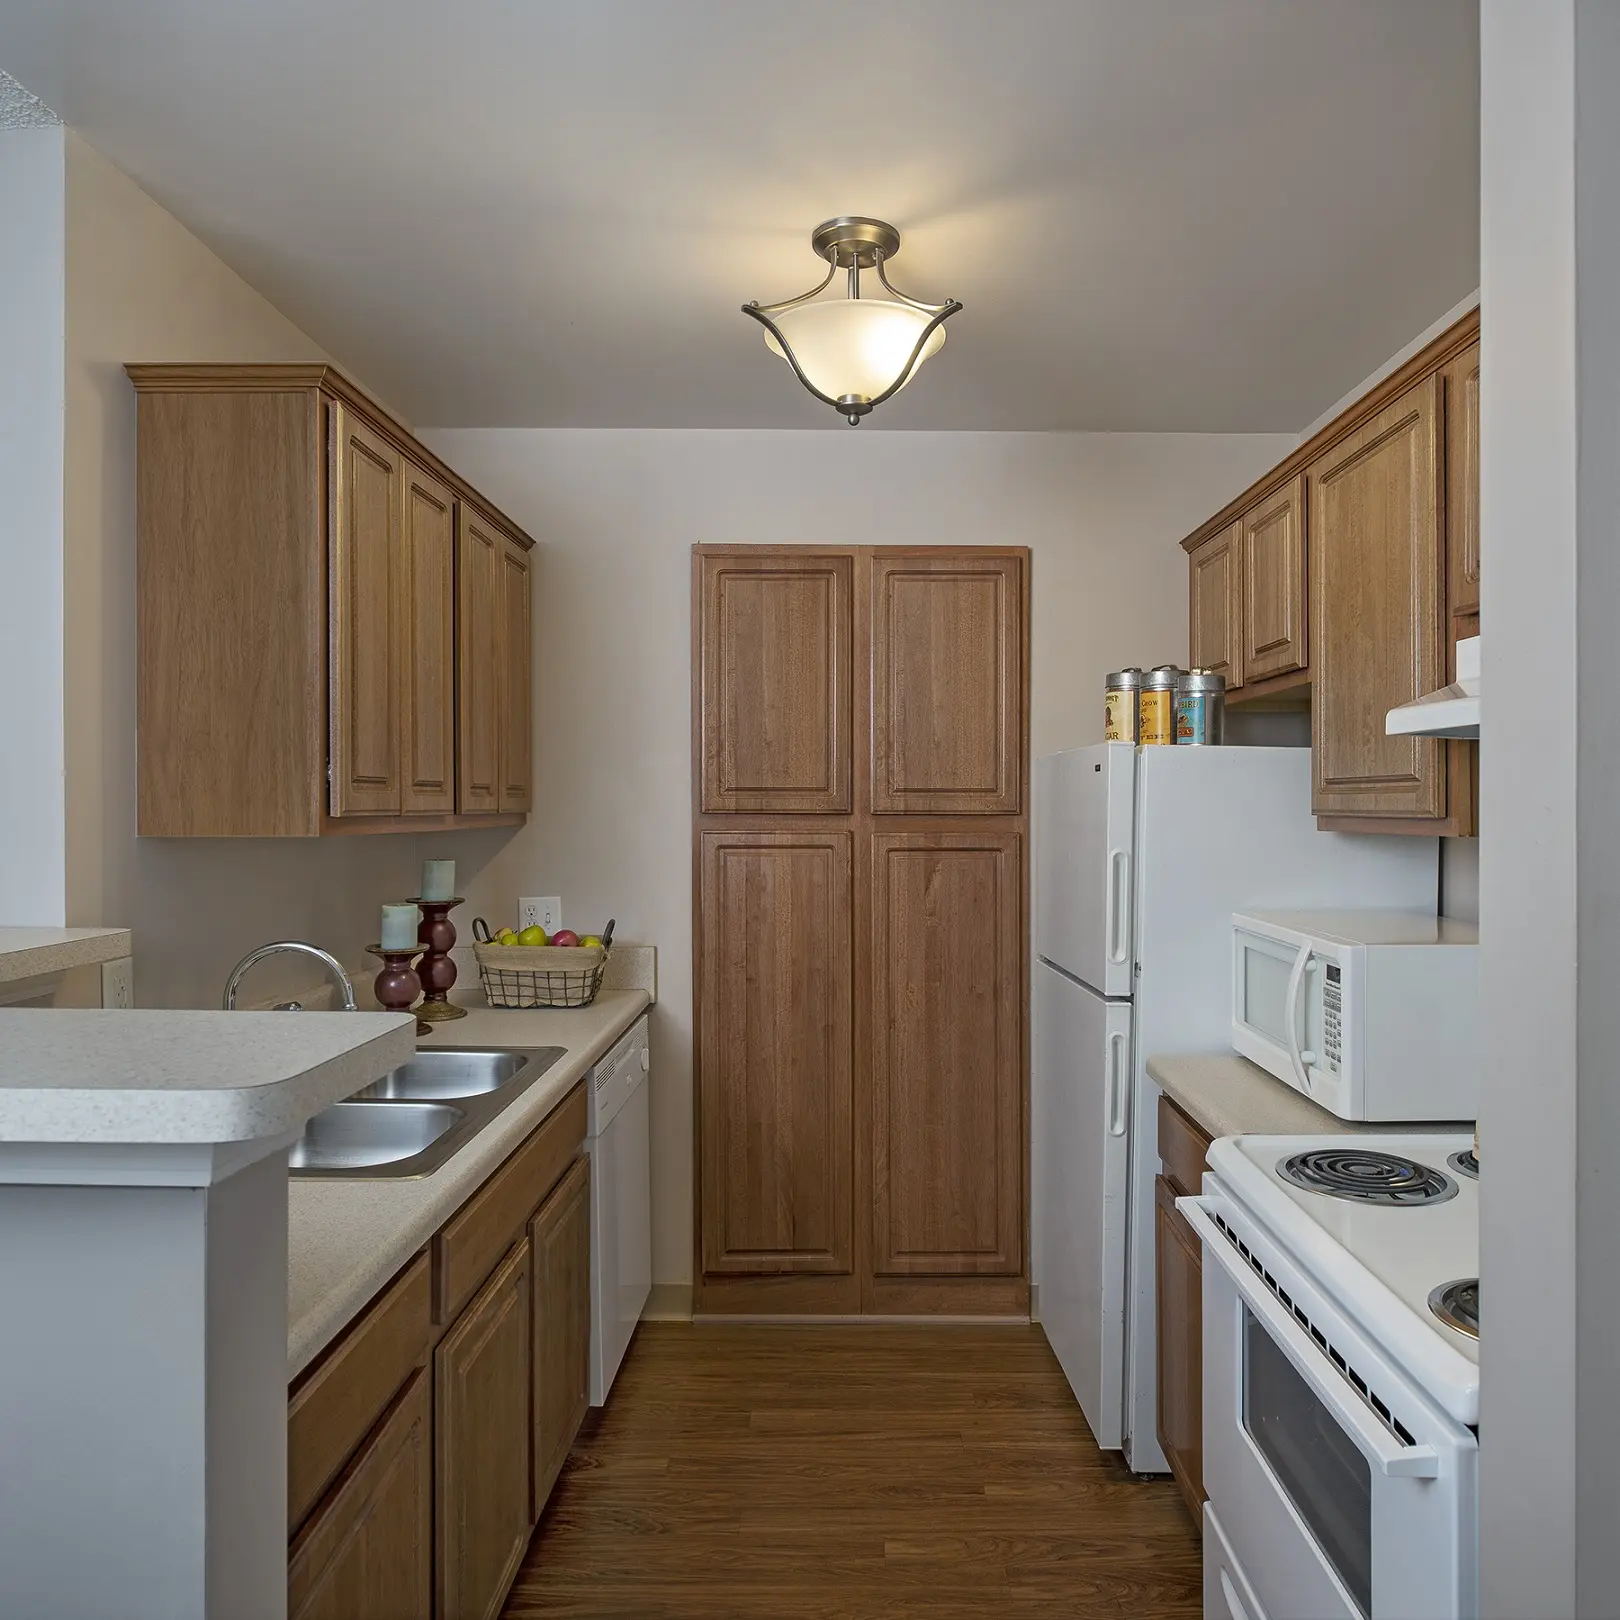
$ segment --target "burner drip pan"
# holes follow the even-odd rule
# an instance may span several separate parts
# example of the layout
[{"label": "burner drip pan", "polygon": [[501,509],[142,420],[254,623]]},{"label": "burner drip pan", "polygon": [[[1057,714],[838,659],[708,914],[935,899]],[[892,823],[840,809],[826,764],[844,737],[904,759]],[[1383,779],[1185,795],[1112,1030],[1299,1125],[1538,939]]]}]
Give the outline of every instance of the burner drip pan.
[{"label": "burner drip pan", "polygon": [[1280,1162],[1275,1169],[1282,1179],[1305,1190],[1347,1200],[1389,1207],[1413,1207],[1442,1202],[1457,1195],[1457,1183],[1439,1170],[1404,1157],[1361,1148],[1323,1148],[1296,1154]]},{"label": "burner drip pan", "polygon": [[1476,1340],[1479,1338],[1479,1280],[1475,1277],[1451,1282],[1434,1289],[1429,1296],[1428,1302],[1431,1312],[1445,1325]]},{"label": "burner drip pan", "polygon": [[1447,1161],[1450,1169],[1473,1180],[1479,1180],[1479,1162],[1475,1150],[1471,1148],[1451,1155]]}]

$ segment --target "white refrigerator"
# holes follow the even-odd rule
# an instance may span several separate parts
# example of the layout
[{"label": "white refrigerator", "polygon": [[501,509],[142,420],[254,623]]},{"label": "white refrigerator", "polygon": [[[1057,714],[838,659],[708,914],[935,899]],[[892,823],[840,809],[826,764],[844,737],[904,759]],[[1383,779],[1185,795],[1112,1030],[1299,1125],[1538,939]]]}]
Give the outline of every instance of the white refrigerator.
[{"label": "white refrigerator", "polygon": [[1158,1090],[1145,1071],[1150,1054],[1230,1050],[1231,914],[1249,908],[1390,907],[1433,911],[1438,901],[1438,839],[1320,833],[1310,812],[1311,756],[1308,748],[1142,748],[1113,742],[1047,756],[1035,761],[1032,1016],[1032,1273],[1042,1325],[1099,1445],[1121,1451],[1138,1473],[1167,1470],[1156,1432],[1154,1195]]}]

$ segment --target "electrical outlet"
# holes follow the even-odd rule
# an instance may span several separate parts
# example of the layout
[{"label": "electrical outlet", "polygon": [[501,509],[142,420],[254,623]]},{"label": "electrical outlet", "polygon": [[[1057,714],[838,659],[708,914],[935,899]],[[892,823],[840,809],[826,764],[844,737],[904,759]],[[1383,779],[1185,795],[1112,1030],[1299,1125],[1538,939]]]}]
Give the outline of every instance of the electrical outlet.
[{"label": "electrical outlet", "polygon": [[102,1007],[128,1010],[134,1007],[133,988],[133,969],[132,958],[126,957],[102,963]]},{"label": "electrical outlet", "polygon": [[519,929],[538,924],[549,936],[563,927],[560,897],[524,897],[519,899]]}]

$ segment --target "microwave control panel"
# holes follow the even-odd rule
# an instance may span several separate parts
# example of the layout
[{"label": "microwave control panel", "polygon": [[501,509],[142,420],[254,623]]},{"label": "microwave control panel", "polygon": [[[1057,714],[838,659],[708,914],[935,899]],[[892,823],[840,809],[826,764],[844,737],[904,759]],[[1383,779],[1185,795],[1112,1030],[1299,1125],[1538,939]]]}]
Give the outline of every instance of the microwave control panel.
[{"label": "microwave control panel", "polygon": [[1326,963],[1325,968],[1323,990],[1323,1061],[1320,1067],[1337,1072],[1341,1067],[1342,1041],[1341,1019],[1342,1005],[1341,970],[1338,964]]}]

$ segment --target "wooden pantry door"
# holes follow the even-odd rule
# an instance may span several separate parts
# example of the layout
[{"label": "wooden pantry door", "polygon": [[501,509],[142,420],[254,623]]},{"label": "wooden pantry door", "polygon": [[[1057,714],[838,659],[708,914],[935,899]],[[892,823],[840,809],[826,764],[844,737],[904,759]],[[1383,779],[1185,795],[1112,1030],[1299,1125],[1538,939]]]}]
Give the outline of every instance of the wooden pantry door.
[{"label": "wooden pantry door", "polygon": [[1027,1308],[1027,989],[1028,553],[1021,548],[695,547],[693,578],[693,744],[696,1080],[696,1309],[708,1313],[1022,1314]]}]

